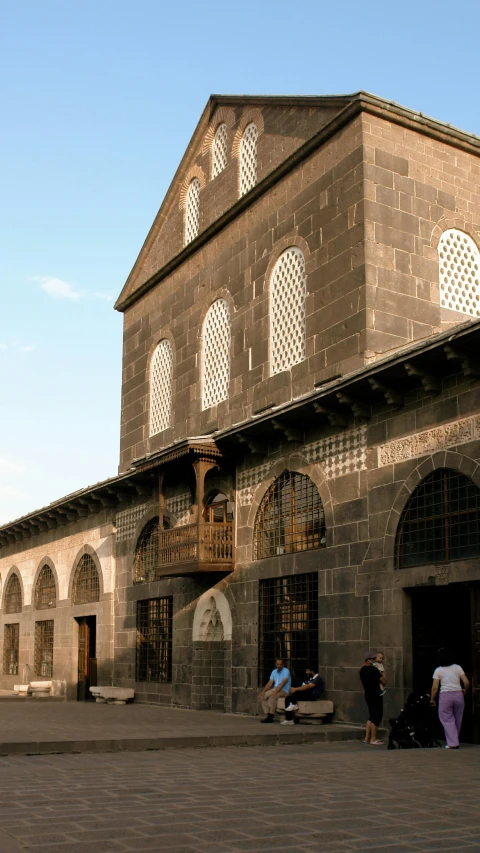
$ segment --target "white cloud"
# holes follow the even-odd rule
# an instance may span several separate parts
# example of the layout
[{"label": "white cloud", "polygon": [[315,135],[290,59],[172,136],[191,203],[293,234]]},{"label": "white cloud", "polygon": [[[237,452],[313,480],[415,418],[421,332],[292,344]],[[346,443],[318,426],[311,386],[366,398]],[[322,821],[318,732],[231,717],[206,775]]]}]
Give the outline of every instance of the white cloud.
[{"label": "white cloud", "polygon": [[8,471],[16,473],[23,473],[26,469],[25,465],[14,460],[8,457],[0,457],[0,471]]},{"label": "white cloud", "polygon": [[35,276],[34,280],[40,283],[41,289],[54,298],[67,299],[74,301],[78,301],[83,295],[80,291],[76,290],[71,283],[61,279],[53,277]]},{"label": "white cloud", "polygon": [[30,352],[34,350],[35,348],[35,344],[30,344],[32,345],[23,345],[18,347],[18,352]]},{"label": "white cloud", "polygon": [[5,343],[0,343],[0,351],[4,351],[7,350],[7,344]]},{"label": "white cloud", "polygon": [[111,293],[105,292],[94,292],[94,294],[93,294],[95,298],[109,302],[112,301],[113,297]]}]

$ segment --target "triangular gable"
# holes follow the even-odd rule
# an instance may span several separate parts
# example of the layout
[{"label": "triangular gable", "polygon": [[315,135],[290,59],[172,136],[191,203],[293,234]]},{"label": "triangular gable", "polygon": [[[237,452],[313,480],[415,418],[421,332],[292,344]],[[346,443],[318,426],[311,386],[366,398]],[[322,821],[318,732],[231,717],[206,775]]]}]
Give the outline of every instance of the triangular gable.
[{"label": "triangular gable", "polygon": [[[122,310],[124,304],[134,293],[184,247],[180,239],[177,252],[172,252],[169,258],[162,249],[162,241],[167,224],[172,217],[176,217],[176,234],[181,230],[181,216],[182,196],[192,177],[198,177],[203,188],[209,177],[197,164],[200,156],[206,154],[206,147],[213,140],[214,126],[221,119],[233,125],[235,111],[242,109],[243,125],[250,119],[263,126],[262,112],[278,110],[308,114],[311,130],[299,144],[315,134],[321,125],[325,125],[352,101],[353,95],[331,96],[224,96],[212,95],[208,101],[135,263],[115,305],[116,310]],[[237,127],[232,154],[238,147],[239,135]]]}]

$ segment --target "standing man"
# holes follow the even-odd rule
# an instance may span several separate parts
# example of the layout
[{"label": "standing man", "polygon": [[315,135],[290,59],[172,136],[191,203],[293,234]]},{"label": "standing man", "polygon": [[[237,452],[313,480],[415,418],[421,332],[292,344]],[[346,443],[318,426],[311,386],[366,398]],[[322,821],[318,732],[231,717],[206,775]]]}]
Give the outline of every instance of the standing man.
[{"label": "standing man", "polygon": [[278,698],[282,697],[287,698],[291,685],[291,680],[290,671],[284,667],[284,663],[282,659],[277,659],[275,663],[276,667],[271,673],[269,681],[259,695],[263,710],[267,717],[260,722],[265,723],[273,723]]},{"label": "standing man", "polygon": [[369,713],[364,743],[375,745],[380,745],[384,742],[377,739],[378,727],[383,719],[383,697],[382,693],[385,683],[385,677],[374,665],[377,655],[375,651],[369,651],[366,656],[364,664],[360,671],[360,677],[364,690],[365,700],[368,707]]}]

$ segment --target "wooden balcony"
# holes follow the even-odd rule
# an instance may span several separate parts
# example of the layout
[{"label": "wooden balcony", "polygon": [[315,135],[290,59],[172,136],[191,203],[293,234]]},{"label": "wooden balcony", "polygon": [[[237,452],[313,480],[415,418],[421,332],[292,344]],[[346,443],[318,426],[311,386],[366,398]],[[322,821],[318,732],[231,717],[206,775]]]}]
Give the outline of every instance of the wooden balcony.
[{"label": "wooden balcony", "polygon": [[189,574],[201,572],[232,572],[234,567],[233,553],[234,549],[233,540],[233,522],[216,523],[202,522],[158,531],[158,576]]}]

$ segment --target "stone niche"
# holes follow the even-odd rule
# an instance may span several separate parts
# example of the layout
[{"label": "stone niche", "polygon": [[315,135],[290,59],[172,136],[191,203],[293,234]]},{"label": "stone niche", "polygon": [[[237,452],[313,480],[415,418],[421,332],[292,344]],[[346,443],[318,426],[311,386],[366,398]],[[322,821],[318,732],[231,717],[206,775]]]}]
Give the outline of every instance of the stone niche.
[{"label": "stone niche", "polygon": [[232,619],[229,604],[224,594],[216,588],[212,588],[203,594],[198,601],[195,612],[192,635],[193,647],[192,674],[192,707],[198,710],[216,710],[231,713],[232,660],[231,653]]}]

